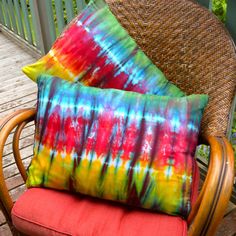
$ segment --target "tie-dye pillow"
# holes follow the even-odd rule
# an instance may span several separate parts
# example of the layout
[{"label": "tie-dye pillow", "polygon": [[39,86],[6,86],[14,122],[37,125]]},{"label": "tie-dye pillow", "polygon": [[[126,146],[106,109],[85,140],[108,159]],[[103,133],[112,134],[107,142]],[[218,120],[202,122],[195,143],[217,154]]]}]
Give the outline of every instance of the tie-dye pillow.
[{"label": "tie-dye pillow", "polygon": [[103,88],[114,88],[142,93],[173,96],[177,97],[184,96],[184,93],[166,79],[162,72],[153,64],[137,45],[134,41],[120,24],[110,10],[107,4],[102,0],[93,0],[85,9],[66,29],[56,41],[47,55],[34,64],[24,67],[22,71],[33,80],[36,80],[37,76],[41,74],[47,74],[59,77],[69,81],[75,82],[79,81],[85,85]]},{"label": "tie-dye pillow", "polygon": [[194,154],[198,139],[198,132],[203,111],[208,99],[207,95],[195,95],[179,98],[164,97],[153,95],[146,95],[113,89],[102,89],[84,86],[78,83],[72,83],[45,75],[38,77],[38,100],[34,152],[34,156],[28,171],[27,187],[45,187],[71,191],[106,199],[113,200],[149,209],[156,210],[172,214],[177,214],[187,217],[191,207],[190,201],[192,192],[192,176],[194,165]]}]

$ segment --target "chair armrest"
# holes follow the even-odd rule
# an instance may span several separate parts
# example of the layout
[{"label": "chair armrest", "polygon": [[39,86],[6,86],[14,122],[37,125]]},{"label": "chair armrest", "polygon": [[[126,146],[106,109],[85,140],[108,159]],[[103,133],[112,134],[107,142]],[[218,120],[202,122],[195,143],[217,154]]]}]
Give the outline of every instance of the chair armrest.
[{"label": "chair armrest", "polygon": [[206,178],[199,196],[196,203],[193,208],[190,214],[188,221],[190,225],[189,228],[188,234],[192,236],[201,235],[207,235],[212,236],[216,231],[218,225],[223,217],[229,201],[231,194],[233,185],[234,177],[234,153],[231,145],[228,140],[224,137],[219,137],[207,136],[204,138],[207,144],[209,144],[211,149],[210,154],[209,166]]},{"label": "chair armrest", "polygon": [[[34,119],[36,111],[33,107],[29,109],[23,109],[15,112],[7,116],[1,120],[0,121],[0,197],[1,203],[4,208],[4,212],[8,214],[8,216],[10,216],[12,207],[13,207],[13,202],[9,194],[4,178],[3,169],[3,165],[2,163],[4,146],[9,135],[14,128],[18,126],[19,127],[15,130],[18,135],[15,134],[13,140],[14,138],[13,145],[13,149],[15,149],[14,154],[14,156],[16,160],[20,158],[20,155],[15,155],[17,151],[19,141],[19,137],[18,136],[23,128],[24,124]],[[20,159],[17,163],[22,163]]]}]

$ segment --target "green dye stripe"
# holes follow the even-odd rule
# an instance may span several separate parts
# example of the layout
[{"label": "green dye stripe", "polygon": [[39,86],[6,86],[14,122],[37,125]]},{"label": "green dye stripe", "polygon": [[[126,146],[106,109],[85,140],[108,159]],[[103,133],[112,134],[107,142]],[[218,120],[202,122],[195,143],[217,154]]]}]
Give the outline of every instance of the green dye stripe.
[{"label": "green dye stripe", "polygon": [[65,26],[63,7],[62,0],[55,0],[56,17],[57,18],[58,34],[60,34],[63,30]]},{"label": "green dye stripe", "polygon": [[24,24],[26,31],[26,38],[29,43],[32,44],[32,35],[29,19],[28,9],[26,4],[26,0],[20,0],[21,4],[22,11],[24,19]]}]

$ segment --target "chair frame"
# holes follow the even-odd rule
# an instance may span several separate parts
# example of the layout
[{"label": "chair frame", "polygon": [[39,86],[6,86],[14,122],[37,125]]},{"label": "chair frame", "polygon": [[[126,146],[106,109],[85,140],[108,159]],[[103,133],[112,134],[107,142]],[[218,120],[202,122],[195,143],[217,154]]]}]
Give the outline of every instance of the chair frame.
[{"label": "chair frame", "polygon": [[[158,22],[155,27],[154,44],[155,48],[160,47],[166,49],[163,51],[154,52],[151,43],[147,40],[146,36],[140,36],[139,31],[146,27],[146,23],[142,25],[136,18],[136,8],[141,11],[145,12],[146,8],[142,1],[116,0],[106,0],[113,12],[135,40],[141,44],[139,45],[150,58],[167,76],[167,78],[188,94],[196,93],[206,93],[210,95],[211,101],[211,106],[206,109],[203,119],[201,132],[202,134],[199,144],[205,144],[210,145],[210,156],[207,174],[202,188],[195,204],[193,207],[187,220],[188,226],[188,235],[192,236],[205,235],[210,236],[214,235],[227,207],[232,192],[234,177],[234,153],[231,145],[226,137],[226,130],[229,131],[231,123],[228,119],[230,112],[230,108],[235,90],[236,61],[235,46],[232,40],[221,24],[208,12],[198,5],[192,0],[175,0],[169,1],[168,8],[165,8],[166,4],[166,0],[160,0],[157,11],[161,10],[162,14],[169,13],[162,19],[158,14],[153,21],[147,21],[151,24],[159,19],[165,20]],[[201,60],[205,60],[204,53],[207,52],[207,57],[222,64],[220,58],[220,54],[215,57],[211,57],[215,51],[224,48],[221,52],[226,52],[222,60],[226,61],[230,60],[230,63],[224,63],[221,72],[226,70],[226,75],[221,73],[217,76],[207,69],[202,72],[202,65],[195,64],[190,68],[185,62],[189,60],[188,56],[183,56],[181,50],[177,51],[181,61],[176,55],[174,40],[182,40],[183,32],[178,30],[173,32],[172,28],[162,36],[170,42],[173,48],[167,47],[165,42],[160,37],[158,42],[155,37],[163,30],[162,26],[164,21],[168,21],[169,27],[176,23],[181,24],[174,19],[180,19],[183,12],[179,11],[173,12],[173,6],[178,4],[179,9],[184,9],[188,10],[187,6],[196,10],[190,12],[185,16],[188,22],[184,22],[184,27],[199,19],[197,23],[204,26],[198,31],[200,27],[194,26],[188,47],[195,45],[196,31],[200,36],[199,42],[211,43],[210,51],[206,47],[200,56],[195,51],[191,51],[191,55],[198,55]],[[10,224],[11,222],[11,211],[14,204],[7,187],[3,171],[3,150],[7,139],[11,132],[14,131],[13,140],[13,153],[17,167],[24,181],[27,179],[27,172],[23,164],[19,148],[19,142],[21,133],[26,124],[35,120],[36,108],[29,108],[16,111],[6,117],[0,121],[0,206]],[[222,42],[215,48],[211,47],[215,44],[214,37],[218,37]],[[151,10],[157,6],[150,5],[147,12],[146,16],[154,14]],[[208,34],[209,31],[205,30],[212,27],[216,31],[214,35]],[[170,60],[162,56],[166,53],[171,56]],[[190,57],[190,62],[197,62],[196,58]],[[152,33],[153,29],[146,32],[147,36]],[[127,8],[122,6],[122,2],[126,2]],[[208,85],[205,87],[205,81],[208,77]],[[178,63],[168,63],[177,60]],[[220,90],[215,94],[213,93],[218,89]],[[185,38],[190,35],[185,33]],[[207,37],[207,41],[201,41]],[[173,13],[177,14],[172,18]],[[213,65],[217,67],[217,62]],[[221,78],[222,83],[218,83]],[[208,119],[212,117],[215,119]]]}]

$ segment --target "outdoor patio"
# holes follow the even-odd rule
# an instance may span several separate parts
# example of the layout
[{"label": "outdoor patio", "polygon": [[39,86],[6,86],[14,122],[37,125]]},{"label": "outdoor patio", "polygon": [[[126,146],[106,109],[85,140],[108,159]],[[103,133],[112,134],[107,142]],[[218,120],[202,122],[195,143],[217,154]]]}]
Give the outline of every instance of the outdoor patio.
[{"label": "outdoor patio", "polygon": [[[154,1],[126,1],[126,5],[119,1],[107,0],[110,9],[125,28],[150,59],[159,67],[156,61],[162,65],[166,76],[188,94],[196,94],[201,93],[210,95],[211,103],[216,100],[213,110],[208,114],[209,118],[207,124],[211,134],[203,130],[204,122],[202,122],[200,144],[209,144],[211,148],[211,153],[206,145],[201,145],[195,155],[200,168],[200,176],[199,197],[188,218],[188,222],[181,218],[186,224],[185,233],[192,236],[203,235],[236,236],[236,178],[233,172],[233,154],[236,158],[236,130],[236,98],[233,102],[235,91],[235,70],[236,14],[236,0],[197,0],[169,1],[161,0],[154,6]],[[34,132],[35,126],[32,116],[27,116],[19,122],[19,126],[12,130],[14,120],[19,120],[19,116],[27,111],[16,113],[12,116],[5,118],[13,112],[26,108],[35,107],[37,99],[37,85],[21,71],[22,67],[36,61],[48,53],[57,38],[73,18],[83,12],[89,1],[83,0],[0,0],[0,129],[1,133],[0,144],[1,167],[0,188],[0,236],[23,235],[17,232],[23,232],[28,235],[41,235],[40,223],[33,223],[39,221],[31,221],[33,211],[33,216],[41,217],[41,213],[32,210],[38,200],[42,201],[42,207],[37,207],[48,213],[43,198],[30,199],[21,212],[25,213],[29,210],[29,231],[25,231],[18,227],[13,217],[10,213],[13,205],[26,189],[25,183],[27,176],[25,171],[18,171],[29,166],[33,155]],[[74,46],[82,37],[75,37],[73,42],[70,34],[66,41],[60,41],[63,46],[68,42]],[[149,227],[151,234],[162,235],[158,230],[154,233],[153,228],[158,227],[161,221],[153,220],[153,227]],[[174,236],[170,224],[163,224],[164,232]],[[149,236],[146,225],[135,220],[136,230],[138,225],[144,227],[144,235]],[[96,48],[83,42],[84,52],[88,53],[90,48]],[[73,217],[73,222],[80,235],[84,235],[76,222]],[[70,229],[68,235],[76,235],[69,224],[65,223]],[[233,176],[235,180],[232,195],[229,190],[233,184]],[[60,207],[52,207],[51,216],[56,216],[53,211]],[[12,200],[10,200],[4,182],[4,178]],[[4,146],[5,135],[8,131],[9,136]],[[214,117],[216,112],[218,119],[213,126]],[[61,214],[69,219],[64,209]],[[234,147],[232,151],[230,143],[226,145],[228,139]],[[89,224],[86,230],[92,228],[89,221],[85,218]],[[225,214],[215,234],[217,225]],[[91,235],[98,234],[97,227]],[[76,209],[74,217],[78,215],[77,207],[72,208]],[[24,194],[24,197],[28,192],[42,189],[32,189]],[[82,54],[76,56],[76,63]],[[228,125],[223,123],[228,121],[228,114],[230,114]],[[115,218],[109,216],[112,224]],[[17,229],[11,224],[11,217]],[[52,235],[46,231],[42,235]],[[47,225],[42,223],[43,228],[47,229]],[[172,196],[169,202],[175,202]],[[46,214],[46,221],[51,222]],[[114,229],[114,236],[119,235]],[[225,32],[223,25],[230,33]],[[101,220],[109,225],[109,221]],[[193,193],[192,188],[190,193],[192,198]],[[212,127],[218,132],[211,131]],[[88,211],[86,206],[85,213],[93,211]],[[53,225],[52,232],[56,229]],[[22,132],[21,128],[26,124]],[[222,127],[225,127],[222,135]],[[230,194],[231,200],[228,205]],[[76,200],[80,201],[77,195]],[[92,62],[93,66],[97,64]]]},{"label": "outdoor patio", "polygon": [[[18,109],[31,107],[35,105],[36,99],[36,85],[21,72],[21,67],[36,60],[35,58],[30,55],[1,33],[0,34],[0,82],[1,86],[0,93],[0,119],[12,112]],[[7,180],[7,184],[14,201],[18,198],[25,189],[22,178],[18,172],[11,149],[12,142],[8,140],[4,153],[3,164],[5,173],[5,177]],[[228,208],[225,217],[218,230],[217,236],[231,236],[236,235],[236,209],[235,205],[231,203]],[[33,132],[34,134],[33,125],[31,124],[26,127],[23,133],[21,141],[21,151],[24,165],[27,166],[31,160],[32,154]],[[7,236],[12,234],[4,216],[0,210],[0,235]]]}]

